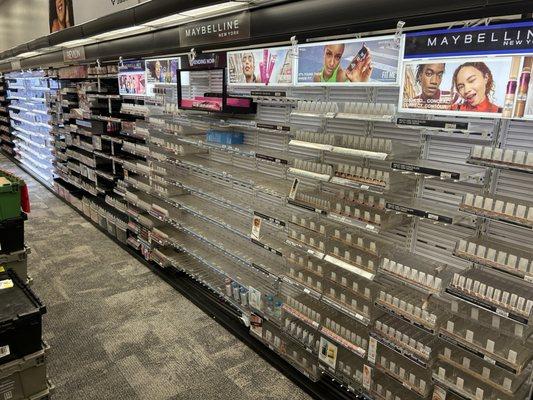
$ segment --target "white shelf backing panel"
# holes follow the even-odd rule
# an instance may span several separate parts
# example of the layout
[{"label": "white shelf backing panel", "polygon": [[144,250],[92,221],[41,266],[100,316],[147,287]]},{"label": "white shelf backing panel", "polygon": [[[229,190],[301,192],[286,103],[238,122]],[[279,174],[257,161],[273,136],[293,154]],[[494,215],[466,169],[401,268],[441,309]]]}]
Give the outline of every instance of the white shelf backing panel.
[{"label": "white shelf backing panel", "polygon": [[[469,157],[470,153],[476,142],[454,141],[453,139],[438,137],[430,137],[428,141],[427,158],[428,160],[459,164],[466,164],[466,161]],[[478,168],[482,171],[483,171],[483,168]]]},{"label": "white shelf backing panel", "polygon": [[533,151],[533,138],[531,134],[532,125],[532,121],[525,121],[511,120],[509,122],[509,126],[505,135],[501,140],[502,148],[506,148],[514,150],[520,150],[524,151],[529,152]]},{"label": "white shelf backing panel", "polygon": [[533,197],[533,176],[509,171],[500,171],[498,177],[498,183],[494,194],[511,197],[528,202],[530,202]]},{"label": "white shelf backing panel", "polygon": [[[452,254],[458,239],[468,237],[474,233],[472,228],[456,225],[450,225],[436,224],[432,221],[428,219],[421,219],[416,221],[412,239],[412,251],[430,258],[437,261],[442,261],[448,264],[457,266],[465,269],[469,264],[456,259]],[[439,192],[424,190],[424,198],[434,202],[435,206],[439,204],[445,195],[446,201],[444,202],[448,207],[459,203],[459,196],[451,195],[447,195]],[[433,181],[428,181],[428,184],[433,184]],[[435,182],[440,184],[443,182]]]},{"label": "white shelf backing panel", "polygon": [[264,121],[268,123],[283,126],[288,126],[289,124],[290,111],[291,107],[290,105],[278,105],[258,104],[256,119],[258,121]]}]

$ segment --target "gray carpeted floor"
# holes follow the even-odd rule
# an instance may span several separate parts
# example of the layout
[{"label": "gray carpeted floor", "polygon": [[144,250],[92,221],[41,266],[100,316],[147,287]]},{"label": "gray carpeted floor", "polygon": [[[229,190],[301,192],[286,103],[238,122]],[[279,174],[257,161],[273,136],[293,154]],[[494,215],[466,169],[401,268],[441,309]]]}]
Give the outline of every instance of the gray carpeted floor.
[{"label": "gray carpeted floor", "polygon": [[28,269],[34,281],[33,288],[47,305],[48,313],[44,319],[44,339],[51,347],[49,359],[49,375],[56,388],[53,400],[101,400],[240,399],[285,399],[296,400],[310,398],[281,374],[103,234],[69,207],[0,154],[0,168],[9,170],[24,178],[29,185],[32,210],[25,228],[26,242],[31,248]]}]

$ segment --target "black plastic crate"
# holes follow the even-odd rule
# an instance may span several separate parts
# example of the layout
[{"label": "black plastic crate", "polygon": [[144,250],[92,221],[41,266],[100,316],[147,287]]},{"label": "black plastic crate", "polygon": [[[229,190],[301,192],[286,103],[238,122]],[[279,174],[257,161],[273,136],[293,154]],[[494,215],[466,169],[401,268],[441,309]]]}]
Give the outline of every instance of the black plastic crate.
[{"label": "black plastic crate", "polygon": [[11,253],[24,249],[24,221],[27,220],[27,215],[23,212],[20,217],[0,221],[0,254]]},{"label": "black plastic crate", "polygon": [[0,365],[36,352],[41,349],[42,331],[42,315],[46,313],[46,308],[41,301],[25,283],[11,269],[3,273],[0,273]]}]

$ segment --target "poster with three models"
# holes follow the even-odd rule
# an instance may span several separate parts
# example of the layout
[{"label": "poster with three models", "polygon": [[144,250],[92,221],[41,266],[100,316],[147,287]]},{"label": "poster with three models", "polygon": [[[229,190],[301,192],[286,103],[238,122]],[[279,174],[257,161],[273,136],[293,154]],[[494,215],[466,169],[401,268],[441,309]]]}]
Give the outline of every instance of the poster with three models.
[{"label": "poster with three models", "polygon": [[419,32],[406,35],[405,49],[399,106],[399,111],[431,114],[498,117],[509,118],[533,118],[533,97],[530,77],[533,58],[533,23],[529,22]]}]

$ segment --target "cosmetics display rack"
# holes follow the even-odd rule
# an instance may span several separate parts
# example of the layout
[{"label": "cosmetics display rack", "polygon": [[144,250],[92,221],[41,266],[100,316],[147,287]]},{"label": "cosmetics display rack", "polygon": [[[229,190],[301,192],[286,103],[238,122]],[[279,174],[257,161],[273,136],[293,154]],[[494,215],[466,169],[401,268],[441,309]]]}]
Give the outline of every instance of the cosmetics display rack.
[{"label": "cosmetics display rack", "polygon": [[53,77],[48,76],[48,71],[39,70],[26,72],[12,72],[6,75],[8,91],[7,98],[11,102],[8,106],[9,110],[12,138],[14,145],[15,157],[50,186],[53,179],[53,156],[52,152],[50,116],[48,112],[48,99],[56,94],[57,82]]},{"label": "cosmetics display rack", "polygon": [[0,78],[0,146],[4,152],[12,156],[16,155],[14,149],[15,145],[11,131],[9,117],[9,112],[8,105],[9,103],[7,89],[7,83],[3,74]]},{"label": "cosmetics display rack", "polygon": [[[248,95],[257,101],[257,115],[223,114],[177,108],[176,88],[156,83],[154,98],[119,96],[115,66],[91,67],[78,66],[57,72],[58,92],[47,97],[54,138],[55,191],[119,241],[163,271],[179,271],[203,285],[250,330],[250,334],[314,382],[330,378],[353,394],[371,399],[408,400],[446,394],[446,398],[525,400],[531,389],[533,255],[527,243],[533,241],[533,206],[529,182],[533,141],[521,135],[531,123],[474,118],[410,119],[397,112],[398,87],[289,87],[267,93],[248,86],[230,88],[240,95]],[[193,73],[184,93],[211,93],[220,89],[221,79]]]}]

